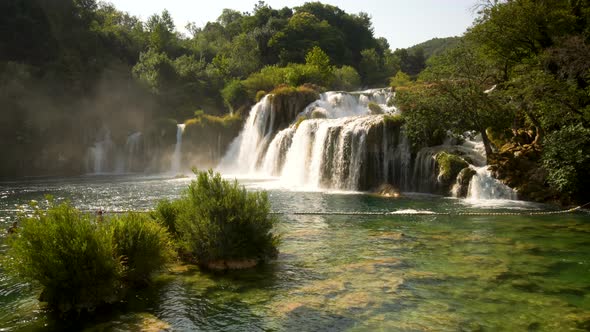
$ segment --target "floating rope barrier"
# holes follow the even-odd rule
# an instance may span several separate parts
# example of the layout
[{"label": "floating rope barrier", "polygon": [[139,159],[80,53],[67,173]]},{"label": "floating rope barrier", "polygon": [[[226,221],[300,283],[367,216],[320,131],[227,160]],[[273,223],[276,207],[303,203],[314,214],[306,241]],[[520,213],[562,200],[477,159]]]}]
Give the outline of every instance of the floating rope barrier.
[{"label": "floating rope barrier", "polygon": [[[590,204],[590,202],[583,205],[568,209],[551,211],[529,211],[499,212],[441,212],[410,210],[380,211],[271,211],[270,215],[323,216],[329,216],[333,215],[338,216],[531,216],[554,215],[573,213],[582,209]],[[91,213],[99,215],[134,213],[150,213],[154,210],[110,210],[110,211],[99,209],[94,210],[79,210],[83,213]],[[0,209],[0,212],[16,213],[21,212],[32,212],[32,210],[8,209]]]}]

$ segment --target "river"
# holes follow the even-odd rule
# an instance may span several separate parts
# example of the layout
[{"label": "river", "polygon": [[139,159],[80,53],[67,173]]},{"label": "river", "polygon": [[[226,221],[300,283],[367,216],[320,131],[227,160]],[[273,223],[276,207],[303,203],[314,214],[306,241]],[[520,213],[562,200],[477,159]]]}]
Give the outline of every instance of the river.
[{"label": "river", "polygon": [[[63,322],[47,313],[36,299],[40,289],[0,273],[0,331],[23,331],[76,329],[101,330],[250,331],[272,330],[277,331],[420,331],[424,330],[449,331],[537,330],[542,331],[587,330],[590,324],[590,215],[584,212],[544,216],[457,216],[458,212],[508,212],[549,210],[548,206],[518,201],[470,201],[431,195],[407,193],[400,198],[381,198],[353,192],[292,191],[262,180],[241,180],[251,190],[268,189],[273,211],[308,211],[405,212],[384,216],[355,216],[325,215],[319,216],[281,215],[277,230],[282,236],[279,259],[254,270],[221,274],[204,273],[191,266],[175,266],[157,278],[153,288],[135,293],[111,310],[77,322]],[[47,193],[59,200],[68,199],[81,209],[114,211],[150,209],[158,199],[178,197],[191,179],[135,176],[93,176],[95,177],[35,179],[0,183],[0,226],[6,229],[15,218],[15,212],[5,212],[34,199],[41,200]],[[413,211],[450,212],[455,215],[411,215]],[[0,243],[4,252],[6,233],[1,232]]]}]

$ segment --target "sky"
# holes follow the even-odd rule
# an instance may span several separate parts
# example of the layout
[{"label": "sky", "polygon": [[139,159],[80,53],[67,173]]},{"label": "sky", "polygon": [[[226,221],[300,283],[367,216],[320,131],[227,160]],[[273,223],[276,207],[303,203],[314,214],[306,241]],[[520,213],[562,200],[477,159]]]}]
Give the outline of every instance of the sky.
[{"label": "sky", "polygon": [[[336,6],[349,13],[367,12],[371,17],[375,31],[375,37],[385,37],[393,50],[397,48],[406,48],[436,37],[460,36],[472,23],[475,17],[472,9],[477,0],[322,0],[321,2]],[[169,11],[179,32],[187,32],[184,28],[187,23],[194,22],[199,27],[203,27],[207,22],[216,20],[225,7],[243,12],[252,12],[257,0],[214,0],[210,1],[184,0],[105,0],[114,4],[117,9],[127,12],[140,18],[145,21],[149,16],[155,13],[161,13],[165,8]],[[265,0],[266,4],[275,9],[298,6],[311,0]]]}]

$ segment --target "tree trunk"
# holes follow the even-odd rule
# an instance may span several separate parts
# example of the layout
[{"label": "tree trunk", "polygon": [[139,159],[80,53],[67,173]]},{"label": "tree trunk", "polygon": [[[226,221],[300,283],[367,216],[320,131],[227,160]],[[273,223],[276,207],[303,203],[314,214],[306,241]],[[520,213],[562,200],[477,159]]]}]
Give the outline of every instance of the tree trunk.
[{"label": "tree trunk", "polygon": [[522,108],[525,113],[532,123],[535,128],[535,136],[534,140],[532,144],[536,146],[540,144],[543,136],[543,130],[541,124],[537,118],[535,117],[533,113],[529,111],[529,110],[526,106]]}]

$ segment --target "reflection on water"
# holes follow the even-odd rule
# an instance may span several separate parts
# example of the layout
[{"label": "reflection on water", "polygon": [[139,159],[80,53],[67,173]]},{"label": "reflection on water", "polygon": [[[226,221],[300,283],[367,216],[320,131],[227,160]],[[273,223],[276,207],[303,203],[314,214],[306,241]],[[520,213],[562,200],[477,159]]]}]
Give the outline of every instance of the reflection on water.
[{"label": "reflection on water", "polygon": [[[110,312],[97,314],[95,318],[71,323],[77,329],[97,330],[212,330],[235,331],[257,330],[302,331],[330,330],[365,331],[412,331],[433,330],[468,331],[523,330],[540,331],[589,330],[590,319],[590,215],[583,213],[549,216],[463,216],[393,215],[384,217],[370,216],[282,216],[278,229],[283,238],[278,260],[251,271],[218,275],[202,273],[190,266],[176,266],[160,277],[153,288],[134,294]],[[148,209],[159,199],[177,197],[190,180],[135,177],[94,177],[7,183],[0,184],[0,209],[11,209],[32,199],[42,200],[44,194],[50,194],[59,199],[70,199],[80,208],[113,210]],[[269,196],[275,211],[393,211],[408,210],[442,212],[475,211],[517,211],[523,209],[548,209],[544,206],[522,202],[471,202],[425,195],[407,194],[399,199],[382,199],[367,195],[312,192],[293,192],[281,189],[270,189]],[[62,330],[66,326],[47,315],[35,298],[39,290],[8,277],[0,271],[0,330]],[[14,217],[13,213],[0,213],[0,226],[5,229]],[[269,183],[244,181],[252,189]]]}]

